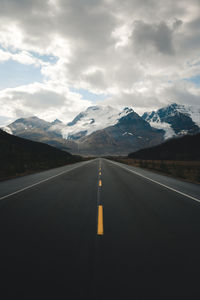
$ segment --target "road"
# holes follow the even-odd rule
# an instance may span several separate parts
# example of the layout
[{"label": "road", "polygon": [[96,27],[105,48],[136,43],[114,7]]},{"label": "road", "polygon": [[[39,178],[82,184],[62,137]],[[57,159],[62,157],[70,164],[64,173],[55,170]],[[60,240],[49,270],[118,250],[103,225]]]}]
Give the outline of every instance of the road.
[{"label": "road", "polygon": [[81,299],[166,299],[200,299],[200,293],[199,280],[200,276],[200,186],[184,182],[151,172],[102,159],[95,159],[88,162],[83,162],[7,181],[0,183],[0,256],[1,260],[0,273],[1,299]]}]

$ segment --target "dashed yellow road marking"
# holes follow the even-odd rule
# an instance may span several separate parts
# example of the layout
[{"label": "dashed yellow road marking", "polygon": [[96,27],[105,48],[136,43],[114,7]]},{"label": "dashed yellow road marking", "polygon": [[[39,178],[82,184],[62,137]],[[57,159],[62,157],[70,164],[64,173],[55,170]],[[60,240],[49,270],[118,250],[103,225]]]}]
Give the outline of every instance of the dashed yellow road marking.
[{"label": "dashed yellow road marking", "polygon": [[100,178],[99,183],[99,187],[103,186],[102,185],[102,180]]},{"label": "dashed yellow road marking", "polygon": [[103,227],[103,207],[104,206],[100,205],[98,207],[98,224],[97,233],[98,235],[102,235],[104,234]]}]

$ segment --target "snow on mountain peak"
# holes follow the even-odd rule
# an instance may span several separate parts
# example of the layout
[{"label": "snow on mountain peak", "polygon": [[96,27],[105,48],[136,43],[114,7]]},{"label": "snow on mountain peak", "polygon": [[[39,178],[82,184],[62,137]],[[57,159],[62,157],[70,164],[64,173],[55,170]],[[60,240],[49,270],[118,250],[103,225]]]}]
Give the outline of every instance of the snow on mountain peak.
[{"label": "snow on mountain peak", "polygon": [[67,126],[63,127],[61,130],[62,134],[64,138],[78,138],[82,136],[90,134],[95,131],[100,130],[113,125],[117,123],[120,118],[124,116],[133,111],[132,109],[128,108],[124,108],[124,110],[121,110],[112,106],[108,105],[109,106],[105,106],[101,105],[103,106],[93,106],[89,107],[84,111],[79,114],[74,118],[72,122],[68,123]]},{"label": "snow on mountain peak", "polygon": [[182,113],[187,114],[190,116],[194,123],[196,123],[200,128],[200,105],[196,106],[188,105],[179,105],[179,108],[178,106],[177,110]]},{"label": "snow on mountain peak", "polygon": [[[188,133],[193,131],[195,132],[199,126],[200,129],[200,106],[185,105],[174,103],[171,104],[166,106],[157,110],[157,111],[148,112],[144,113],[142,117],[147,121],[149,122],[152,127],[165,130],[165,139],[167,139],[173,137],[177,135],[178,127],[179,129],[178,135],[179,134],[180,135]],[[182,126],[186,126],[187,127],[186,123],[188,123],[188,127],[189,131],[185,130],[185,128],[184,127],[181,131],[180,128],[181,124],[178,124],[179,120],[180,117],[182,122],[183,122]],[[183,116],[185,120],[183,121]],[[193,130],[192,128],[193,125]]]},{"label": "snow on mountain peak", "polygon": [[[165,107],[162,109],[168,109],[169,112],[171,109],[171,115],[173,114],[182,113],[189,116],[193,121],[196,125],[200,127],[200,105],[195,106],[193,105],[187,105],[172,103],[172,104]],[[160,110],[162,110],[161,108]]]},{"label": "snow on mountain peak", "polygon": [[6,126],[2,128],[1,129],[9,134],[13,134],[13,133],[10,127],[8,126]]}]

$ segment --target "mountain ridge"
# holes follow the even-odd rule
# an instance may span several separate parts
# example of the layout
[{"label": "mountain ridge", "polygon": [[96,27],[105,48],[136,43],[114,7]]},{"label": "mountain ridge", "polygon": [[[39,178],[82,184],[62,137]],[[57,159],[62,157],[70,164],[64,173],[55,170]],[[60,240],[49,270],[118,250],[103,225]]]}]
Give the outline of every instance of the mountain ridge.
[{"label": "mountain ridge", "polygon": [[190,105],[182,105],[174,103],[166,106],[155,111],[147,112],[142,115],[142,118],[149,122],[152,127],[165,130],[165,139],[166,139],[187,134],[197,134],[200,130],[200,106],[195,107]]},{"label": "mountain ridge", "polygon": [[[110,155],[114,154],[125,155],[132,149],[139,149],[147,147],[149,145],[154,145],[163,141],[163,131],[161,130],[152,128],[149,123],[144,120],[136,113],[133,111],[125,116],[121,117],[117,124],[95,132],[88,136],[84,137],[80,139],[80,146],[82,150],[86,155],[88,150],[88,154],[94,152],[99,155]],[[87,146],[90,145],[90,147]]]},{"label": "mountain ridge", "polygon": [[180,136],[186,134],[194,134],[200,132],[200,128],[197,121],[200,119],[200,108],[194,112],[194,108],[173,103],[158,110],[146,113],[140,116],[130,107],[125,107],[120,110],[111,106],[93,106],[89,107],[84,111],[78,114],[72,121],[65,124],[57,119],[52,122],[45,121],[37,117],[21,118],[8,125],[4,130],[15,135],[37,141],[41,141],[66,151],[77,154],[96,155],[128,154],[128,152],[135,151],[148,146],[158,144],[165,140],[176,136]]}]

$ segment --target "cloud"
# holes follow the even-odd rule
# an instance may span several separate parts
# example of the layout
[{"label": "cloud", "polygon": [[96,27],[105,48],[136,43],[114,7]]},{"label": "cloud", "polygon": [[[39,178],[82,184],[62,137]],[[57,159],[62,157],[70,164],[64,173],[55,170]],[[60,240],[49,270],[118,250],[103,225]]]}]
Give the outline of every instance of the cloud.
[{"label": "cloud", "polygon": [[183,24],[182,20],[175,19],[173,23],[173,30],[178,30],[179,27]]},{"label": "cloud", "polygon": [[70,92],[66,87],[59,87],[49,84],[45,86],[39,83],[36,83],[25,86],[22,86],[17,88],[7,89],[3,90],[0,94],[0,98],[1,114],[12,120],[23,116],[24,117],[31,116],[35,115],[46,120],[53,121],[55,117],[60,119],[66,122],[71,121],[72,118],[82,110],[86,109],[87,107],[91,105],[91,101],[83,101],[79,95],[75,93]]},{"label": "cloud", "polygon": [[[200,58],[199,54],[200,40],[199,21],[200,23],[199,0],[183,1],[165,0],[160,1],[152,0],[75,0],[1,0],[0,21],[0,61],[14,60],[27,65],[35,64],[41,67],[41,73],[45,79],[42,84],[33,84],[18,88],[2,90],[0,94],[1,101],[6,99],[7,114],[14,117],[22,112],[36,114],[48,118],[58,117],[56,113],[62,118],[67,120],[92,102],[81,99],[81,94],[69,92],[72,86],[77,90],[86,89],[92,93],[110,95],[104,102],[119,105],[131,105],[144,110],[163,105],[173,100],[180,103],[189,101],[193,103],[198,103],[199,89],[192,82],[188,83],[182,79],[193,77],[200,73]],[[56,62],[42,60],[42,55],[57,57]],[[15,108],[18,104],[20,111]]]},{"label": "cloud", "polygon": [[134,89],[124,92],[119,93],[116,95],[110,97],[107,101],[110,105],[127,106],[131,106],[137,113],[142,114],[146,111],[148,111],[162,107],[167,104],[176,102],[181,104],[190,105],[199,105],[200,103],[199,94],[200,96],[200,86],[194,86],[191,82],[187,82],[183,80],[175,83],[167,82],[163,82],[160,80],[155,81],[149,80],[143,84],[139,83]]},{"label": "cloud", "polygon": [[89,88],[94,87],[96,87],[98,89],[103,90],[106,86],[105,76],[103,71],[96,69],[98,70],[92,70],[82,75],[82,79],[89,84]]},{"label": "cloud", "polygon": [[169,28],[165,22],[162,22],[158,24],[149,24],[145,23],[142,21],[136,21],[134,27],[133,33],[132,36],[134,47],[140,51],[145,48],[145,51],[151,51],[151,47],[155,48],[155,51],[167,55],[173,55],[174,53],[173,40],[172,42],[173,36],[173,31]]},{"label": "cloud", "polygon": [[46,64],[42,62],[43,61],[35,57],[30,53],[26,51],[19,51],[18,53],[14,53],[0,49],[0,63],[3,62],[10,60],[12,60],[18,62],[22,64],[29,65],[33,65],[37,66],[44,65]]}]

